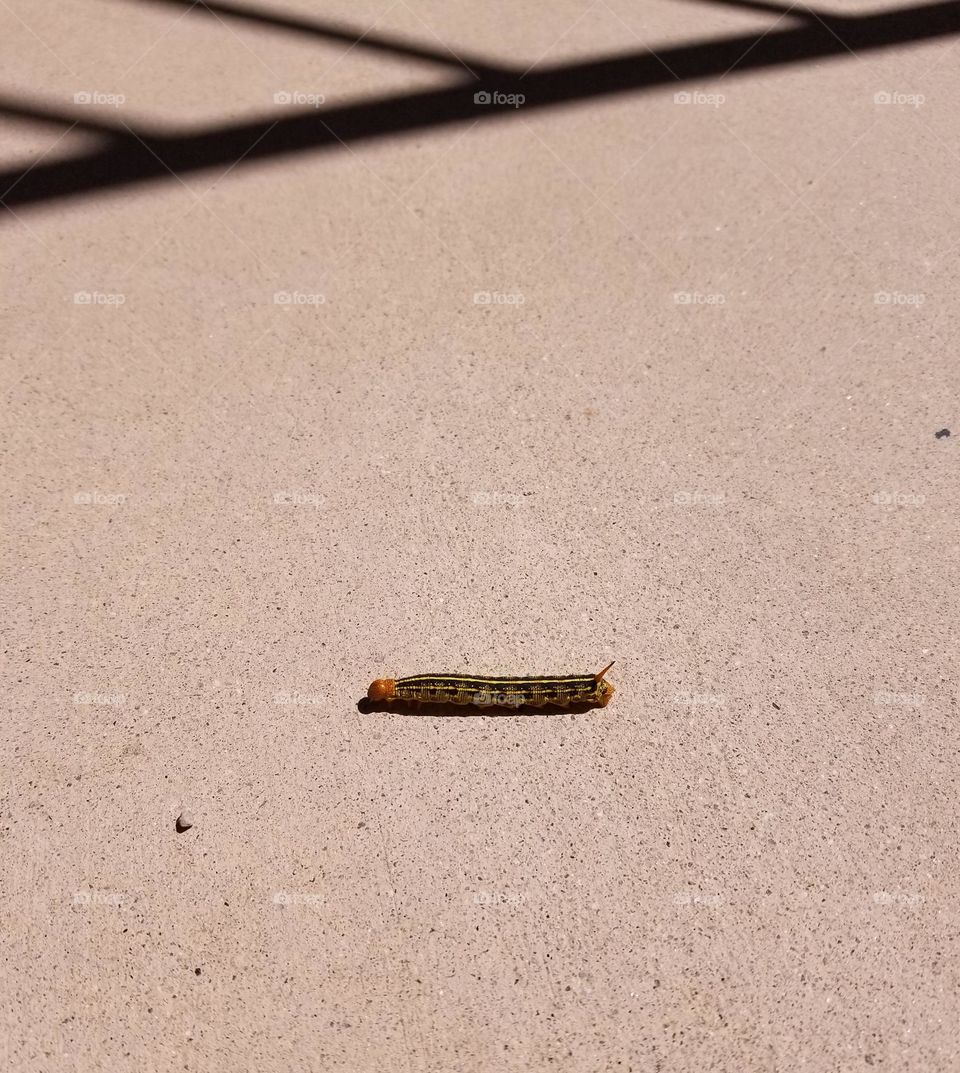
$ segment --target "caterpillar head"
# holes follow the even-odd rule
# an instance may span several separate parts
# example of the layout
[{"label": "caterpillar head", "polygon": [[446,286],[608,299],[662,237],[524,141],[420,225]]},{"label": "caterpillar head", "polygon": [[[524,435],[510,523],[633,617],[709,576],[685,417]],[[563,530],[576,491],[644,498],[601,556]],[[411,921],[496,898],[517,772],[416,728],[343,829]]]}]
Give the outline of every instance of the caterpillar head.
[{"label": "caterpillar head", "polygon": [[392,701],[396,699],[396,681],[391,679],[380,679],[372,682],[368,690],[367,696],[370,701]]}]

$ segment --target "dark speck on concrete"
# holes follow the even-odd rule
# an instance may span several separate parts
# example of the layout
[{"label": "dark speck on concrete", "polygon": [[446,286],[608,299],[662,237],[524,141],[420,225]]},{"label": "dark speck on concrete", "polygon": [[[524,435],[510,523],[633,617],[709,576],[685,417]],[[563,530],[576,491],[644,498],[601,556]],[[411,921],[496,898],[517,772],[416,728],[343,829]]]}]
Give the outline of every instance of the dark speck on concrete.
[{"label": "dark speck on concrete", "polygon": [[935,433],[935,437],[938,439],[947,438],[951,435],[950,430],[946,428],[942,428]]}]

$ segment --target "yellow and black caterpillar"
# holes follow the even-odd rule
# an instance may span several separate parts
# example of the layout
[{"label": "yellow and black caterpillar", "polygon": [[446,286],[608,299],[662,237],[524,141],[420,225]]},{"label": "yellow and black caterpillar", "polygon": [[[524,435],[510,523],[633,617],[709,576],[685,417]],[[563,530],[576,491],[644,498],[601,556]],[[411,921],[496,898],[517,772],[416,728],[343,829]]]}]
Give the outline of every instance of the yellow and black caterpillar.
[{"label": "yellow and black caterpillar", "polygon": [[616,690],[604,678],[612,663],[596,674],[537,677],[485,677],[443,673],[415,675],[398,679],[378,679],[369,686],[368,697],[370,701],[386,702],[437,703],[491,707],[542,707],[550,705],[562,707],[577,704],[605,707]]}]

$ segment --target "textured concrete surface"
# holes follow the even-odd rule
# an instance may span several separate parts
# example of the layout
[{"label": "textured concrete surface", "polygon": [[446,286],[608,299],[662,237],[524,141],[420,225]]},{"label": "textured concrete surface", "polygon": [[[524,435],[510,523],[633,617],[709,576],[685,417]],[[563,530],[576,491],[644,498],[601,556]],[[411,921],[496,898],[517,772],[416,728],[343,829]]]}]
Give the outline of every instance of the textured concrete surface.
[{"label": "textured concrete surface", "polygon": [[[957,622],[960,368],[957,363],[957,36],[537,107],[375,138],[18,205],[1,223],[9,268],[3,304],[3,698],[2,1067],[9,1070],[450,1071],[946,1071],[958,1068]],[[469,74],[444,52],[522,70],[801,25],[795,16],[684,2],[483,5],[287,2],[282,12],[369,36],[366,45],[166,3],[11,1],[0,6],[5,63],[2,169],[72,158],[102,144],[97,124],[171,134],[312,108],[273,94],[323,95],[322,109],[443,87]],[[370,679],[433,670],[538,674],[597,670],[612,658],[616,698],[602,713],[443,719],[357,711]],[[436,60],[390,53],[394,42],[437,52]]]}]

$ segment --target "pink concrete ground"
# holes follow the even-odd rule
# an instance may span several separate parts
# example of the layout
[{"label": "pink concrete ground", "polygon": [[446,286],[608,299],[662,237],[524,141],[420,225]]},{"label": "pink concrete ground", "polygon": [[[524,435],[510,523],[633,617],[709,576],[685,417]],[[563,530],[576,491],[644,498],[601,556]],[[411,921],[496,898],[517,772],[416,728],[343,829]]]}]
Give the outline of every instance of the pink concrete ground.
[{"label": "pink concrete ground", "polygon": [[[960,367],[957,363],[959,42],[955,36],[502,115],[348,145],[21,206],[2,222],[8,272],[2,312],[4,525],[2,1067],[19,1071],[699,1071],[951,1071],[958,1057],[957,621]],[[68,158],[101,144],[93,121],[157,132],[192,131],[289,110],[273,94],[323,95],[325,108],[450,85],[464,68],[162,3],[14,0],[0,4],[4,101],[48,108],[70,121],[5,118],[2,168]],[[677,0],[476,4],[284,1],[282,12],[519,70],[789,27],[797,17]],[[357,711],[370,679],[433,670],[535,674],[597,670],[612,658],[617,697],[601,713],[444,719]]]}]

